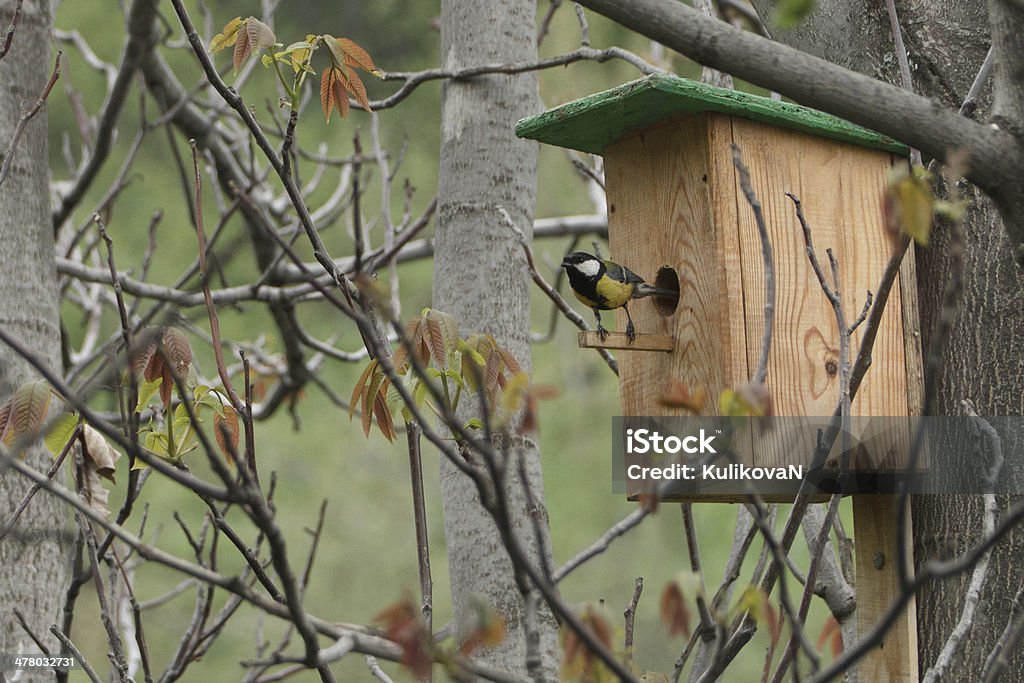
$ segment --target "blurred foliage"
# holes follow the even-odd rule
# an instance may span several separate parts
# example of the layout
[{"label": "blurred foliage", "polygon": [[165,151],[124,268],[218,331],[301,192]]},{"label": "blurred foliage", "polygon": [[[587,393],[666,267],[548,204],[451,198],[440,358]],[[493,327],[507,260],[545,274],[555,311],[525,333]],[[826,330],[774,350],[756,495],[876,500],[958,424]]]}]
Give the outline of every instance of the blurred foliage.
[{"label": "blurred foliage", "polygon": [[[402,438],[392,446],[377,432],[365,440],[359,428],[311,384],[288,410],[256,426],[257,456],[264,479],[278,472],[274,501],[293,562],[299,563],[308,551],[321,500],[327,499],[325,528],[305,600],[315,614],[329,620],[369,623],[382,608],[418,586],[408,466]],[[610,453],[611,417],[619,412],[617,381],[595,354],[577,349],[574,330],[563,320],[551,342],[534,347],[533,378],[560,388],[560,397],[540,403],[540,442],[556,566],[573,556],[636,507],[611,491]],[[644,576],[649,592],[641,599],[636,624],[635,660],[646,669],[669,672],[682,647],[659,624],[656,602],[661,588],[689,566],[682,528],[673,506],[667,506],[560,584],[564,596],[575,605],[605,600],[612,614],[616,642],[621,642],[621,610],[631,597],[635,576]],[[159,254],[149,280],[169,285],[196,254],[187,195],[191,192],[187,141],[160,133],[148,136],[122,195],[107,220],[120,270],[139,268],[147,239],[146,227],[156,209],[164,211],[156,236]],[[411,71],[438,66],[438,3],[380,2],[344,3],[294,0],[282,3],[272,26],[279,34],[300,36],[315,30],[348,36],[370,51],[382,71]],[[394,157],[407,144],[395,187],[407,180],[416,188],[412,211],[421,211],[436,193],[441,83],[426,83],[398,107],[381,113],[383,144]],[[96,113],[105,93],[104,77],[84,62],[76,50],[65,46],[64,75],[48,106],[54,181],[69,177],[67,150],[78,150],[83,142],[71,93],[81,100],[81,112]],[[244,605],[208,655],[187,672],[186,680],[240,680],[239,660],[253,659],[265,639],[273,646],[284,632],[283,623],[263,620]],[[175,510],[195,530],[207,510],[193,495],[154,475],[139,501],[149,509],[145,537],[170,552],[191,557],[191,549],[171,515]],[[541,147],[537,217],[593,212],[584,187],[564,150]],[[581,63],[540,74],[543,107],[551,107],[640,76],[623,61]],[[99,58],[114,63],[122,50],[123,26],[113,3],[62,2],[57,11],[56,28],[81,33]],[[317,110],[317,93],[308,93],[297,144],[311,150],[326,142],[333,157],[351,154],[355,134],[368,146],[370,119],[362,110],[328,127]],[[424,452],[434,585],[435,626],[450,619],[447,566],[435,450]],[[193,612],[193,589],[144,614],[149,649],[157,670],[165,666]],[[140,112],[152,123],[159,115],[152,101],[142,102],[136,85],[119,124],[115,151],[72,220],[84,226],[105,188],[111,183],[138,128]],[[712,503],[696,508],[707,580],[718,581],[729,549],[736,508]],[[269,315],[259,305],[245,304],[220,310],[223,337],[239,341],[264,335],[270,348],[280,350]],[[214,250],[227,284],[238,284],[254,277],[254,259],[237,216]],[[324,339],[336,334],[341,348],[358,349],[360,335],[327,304],[302,304],[298,315],[310,333]],[[106,664],[105,643],[91,592],[79,599],[73,638],[101,672]],[[236,1],[188,5],[205,43],[233,16],[260,15],[260,3]],[[161,52],[190,92],[201,82],[201,73],[167,5],[160,4],[172,34]],[[400,266],[403,311],[418,311],[430,305],[431,262],[423,261]],[[571,3],[562,4],[541,47],[542,57],[578,48],[580,31]],[[620,45],[648,58],[651,45],[628,31],[588,12],[593,47]],[[275,81],[258,66],[243,93],[262,121],[277,113]],[[154,564],[138,572],[137,598],[143,602],[162,596],[184,578]],[[347,397],[363,366],[327,363],[320,378]],[[353,252],[347,217],[323,228],[323,237],[334,256]],[[535,245],[539,266],[552,281],[568,241],[551,240]],[[755,680],[768,637],[760,633],[764,647],[754,647],[729,670],[734,680]],[[350,657],[334,668],[339,680],[369,680],[362,658]],[[216,373],[208,343],[194,338],[195,366],[209,376]],[[533,330],[547,330],[551,303],[534,292]],[[398,85],[369,78],[366,85],[371,100],[392,92]],[[245,563],[234,552],[222,552],[221,573],[239,572]],[[67,332],[76,343],[84,333],[71,307],[65,306]],[[685,75],[697,75],[696,66],[677,57],[665,66]],[[229,83],[234,82],[228,50],[215,62]],[[205,311],[198,308],[180,312],[206,330]],[[239,514],[228,514],[245,538],[256,536]],[[201,457],[191,466],[199,477],[214,478]],[[395,664],[380,662],[396,680],[409,680]],[[213,183],[206,182],[204,204],[215,207]],[[333,190],[328,181],[310,199],[314,204]],[[366,194],[371,208],[380,192],[374,180]],[[124,495],[121,488],[111,494],[110,509],[117,509]],[[96,404],[110,409],[110,399],[100,396]],[[312,672],[290,680],[319,680]],[[86,680],[79,669],[70,680]],[[106,330],[117,329],[111,314]],[[549,8],[542,0],[538,17]],[[225,603],[222,592],[213,609]]]}]

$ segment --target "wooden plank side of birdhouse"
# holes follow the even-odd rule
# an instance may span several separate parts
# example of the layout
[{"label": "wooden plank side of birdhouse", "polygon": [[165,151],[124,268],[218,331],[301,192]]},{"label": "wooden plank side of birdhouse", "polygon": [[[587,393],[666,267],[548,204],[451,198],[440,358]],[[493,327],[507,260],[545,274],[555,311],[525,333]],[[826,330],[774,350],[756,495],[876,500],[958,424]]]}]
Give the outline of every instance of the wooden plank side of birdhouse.
[{"label": "wooden plank side of birdhouse", "polygon": [[[630,311],[639,334],[671,334],[676,340],[672,353],[624,352],[617,354],[623,415],[683,415],[688,411],[662,406],[658,397],[678,383],[694,394],[702,392],[707,396],[704,412],[714,412],[719,392],[726,386],[734,359],[743,359],[742,337],[735,348],[725,333],[727,314],[723,309],[724,294],[715,242],[717,235],[710,208],[707,123],[702,115],[647,130],[605,149],[610,256],[651,282],[661,266],[673,267],[680,281],[680,300],[673,315],[663,316],[648,298],[630,303]],[[617,311],[616,328],[623,329],[626,322],[625,313]],[[627,493],[635,495],[627,483]]]},{"label": "wooden plank side of birdhouse", "polygon": [[[774,252],[776,299],[773,335],[767,381],[777,416],[831,416],[839,399],[839,336],[836,316],[809,264],[802,232],[787,191],[801,198],[816,252],[830,286],[834,286],[827,250],[834,251],[840,274],[840,292],[848,326],[862,313],[867,292],[875,290],[892,250],[882,226],[881,203],[886,173],[892,162],[889,154],[732,118],[733,141],[740,147],[762,206]],[[904,341],[901,295],[898,289],[892,293],[875,341],[872,366],[853,403],[853,415],[908,416],[907,351]],[[760,241],[753,213],[739,191],[737,211],[748,365],[756,364],[764,322],[765,283]],[[768,435],[756,458],[758,464],[770,466],[792,464],[794,457],[792,442],[784,435]],[[850,358],[855,357],[863,329],[858,329],[851,341]],[[906,449],[894,447],[890,452],[901,458]],[[712,152],[724,157],[731,152],[723,147]]]}]

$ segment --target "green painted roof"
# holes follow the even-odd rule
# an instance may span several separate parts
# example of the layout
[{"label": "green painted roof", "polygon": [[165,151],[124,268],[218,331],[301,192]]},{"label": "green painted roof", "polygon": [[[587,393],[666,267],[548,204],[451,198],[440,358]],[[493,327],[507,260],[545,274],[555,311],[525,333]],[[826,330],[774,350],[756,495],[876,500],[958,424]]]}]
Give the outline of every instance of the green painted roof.
[{"label": "green painted roof", "polygon": [[868,147],[906,155],[909,151],[905,145],[891,138],[814,109],[734,90],[723,89],[675,76],[654,74],[641,79],[568,103],[518,122],[516,132],[517,136],[581,151],[600,154],[607,147],[634,132],[682,114],[710,111],[723,113]]}]

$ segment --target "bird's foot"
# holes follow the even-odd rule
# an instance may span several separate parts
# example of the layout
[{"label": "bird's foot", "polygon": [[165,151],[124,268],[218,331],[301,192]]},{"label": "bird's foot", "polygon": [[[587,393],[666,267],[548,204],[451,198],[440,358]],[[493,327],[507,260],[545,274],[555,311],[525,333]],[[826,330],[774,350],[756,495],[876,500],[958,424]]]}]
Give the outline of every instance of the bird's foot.
[{"label": "bird's foot", "polygon": [[635,340],[637,336],[632,321],[628,321],[626,328],[626,334],[628,341],[631,345]]},{"label": "bird's foot", "polygon": [[600,340],[603,342],[606,341],[609,334],[608,330],[598,323],[596,330]]}]

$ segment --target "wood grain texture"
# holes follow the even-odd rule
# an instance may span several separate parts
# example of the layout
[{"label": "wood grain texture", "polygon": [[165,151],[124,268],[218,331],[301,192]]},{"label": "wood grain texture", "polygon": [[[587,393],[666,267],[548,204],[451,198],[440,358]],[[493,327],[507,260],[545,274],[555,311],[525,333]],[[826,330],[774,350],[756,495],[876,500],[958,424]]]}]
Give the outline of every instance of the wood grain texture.
[{"label": "wood grain texture", "polygon": [[[732,119],[733,141],[740,147],[763,210],[774,253],[776,284],[775,324],[766,383],[772,395],[777,416],[830,416],[839,398],[839,333],[835,314],[811,268],[795,209],[784,192],[792,192],[801,199],[817,255],[833,287],[827,252],[831,248],[840,266],[840,292],[848,325],[860,314],[868,291],[876,289],[891,250],[882,226],[880,201],[891,155],[738,119]],[[853,404],[854,416],[904,416],[908,414],[907,365],[900,292],[892,293],[875,342],[872,366]],[[752,210],[741,194],[737,194],[737,218],[748,366],[756,365],[764,322],[765,287],[761,246]],[[793,448],[794,434],[767,434],[754,457],[758,464],[781,465],[806,456]],[[899,455],[892,465],[902,464],[902,438],[888,450]],[[860,330],[851,338],[851,357],[857,353]],[[716,205],[715,210],[728,217],[729,208]],[[725,157],[730,151],[718,148],[712,152]]]},{"label": "wood grain texture", "polygon": [[[895,533],[899,496],[867,495],[853,496],[857,608],[857,636],[862,638],[878,623],[899,592],[898,572],[896,560],[900,545]],[[912,597],[910,603],[883,639],[858,665],[858,680],[882,683],[916,683],[918,679],[916,603]],[[908,524],[908,536],[902,546],[909,555],[913,546]],[[907,564],[913,565],[912,558]]]},{"label": "wood grain texture", "polygon": [[[692,389],[703,386],[713,398],[726,384],[726,360],[742,352],[742,344],[734,350],[722,336],[722,289],[716,257],[716,232],[710,207],[707,119],[699,115],[644,131],[605,150],[605,161],[611,257],[650,281],[663,265],[674,269],[679,278],[680,298],[674,314],[663,317],[649,301],[639,301],[631,310],[637,332],[673,335],[676,349],[670,354],[619,353],[620,393],[623,414],[658,416],[685,413],[658,405],[658,396],[675,381]],[[617,325],[621,330],[626,322],[624,313],[617,311]]]}]

